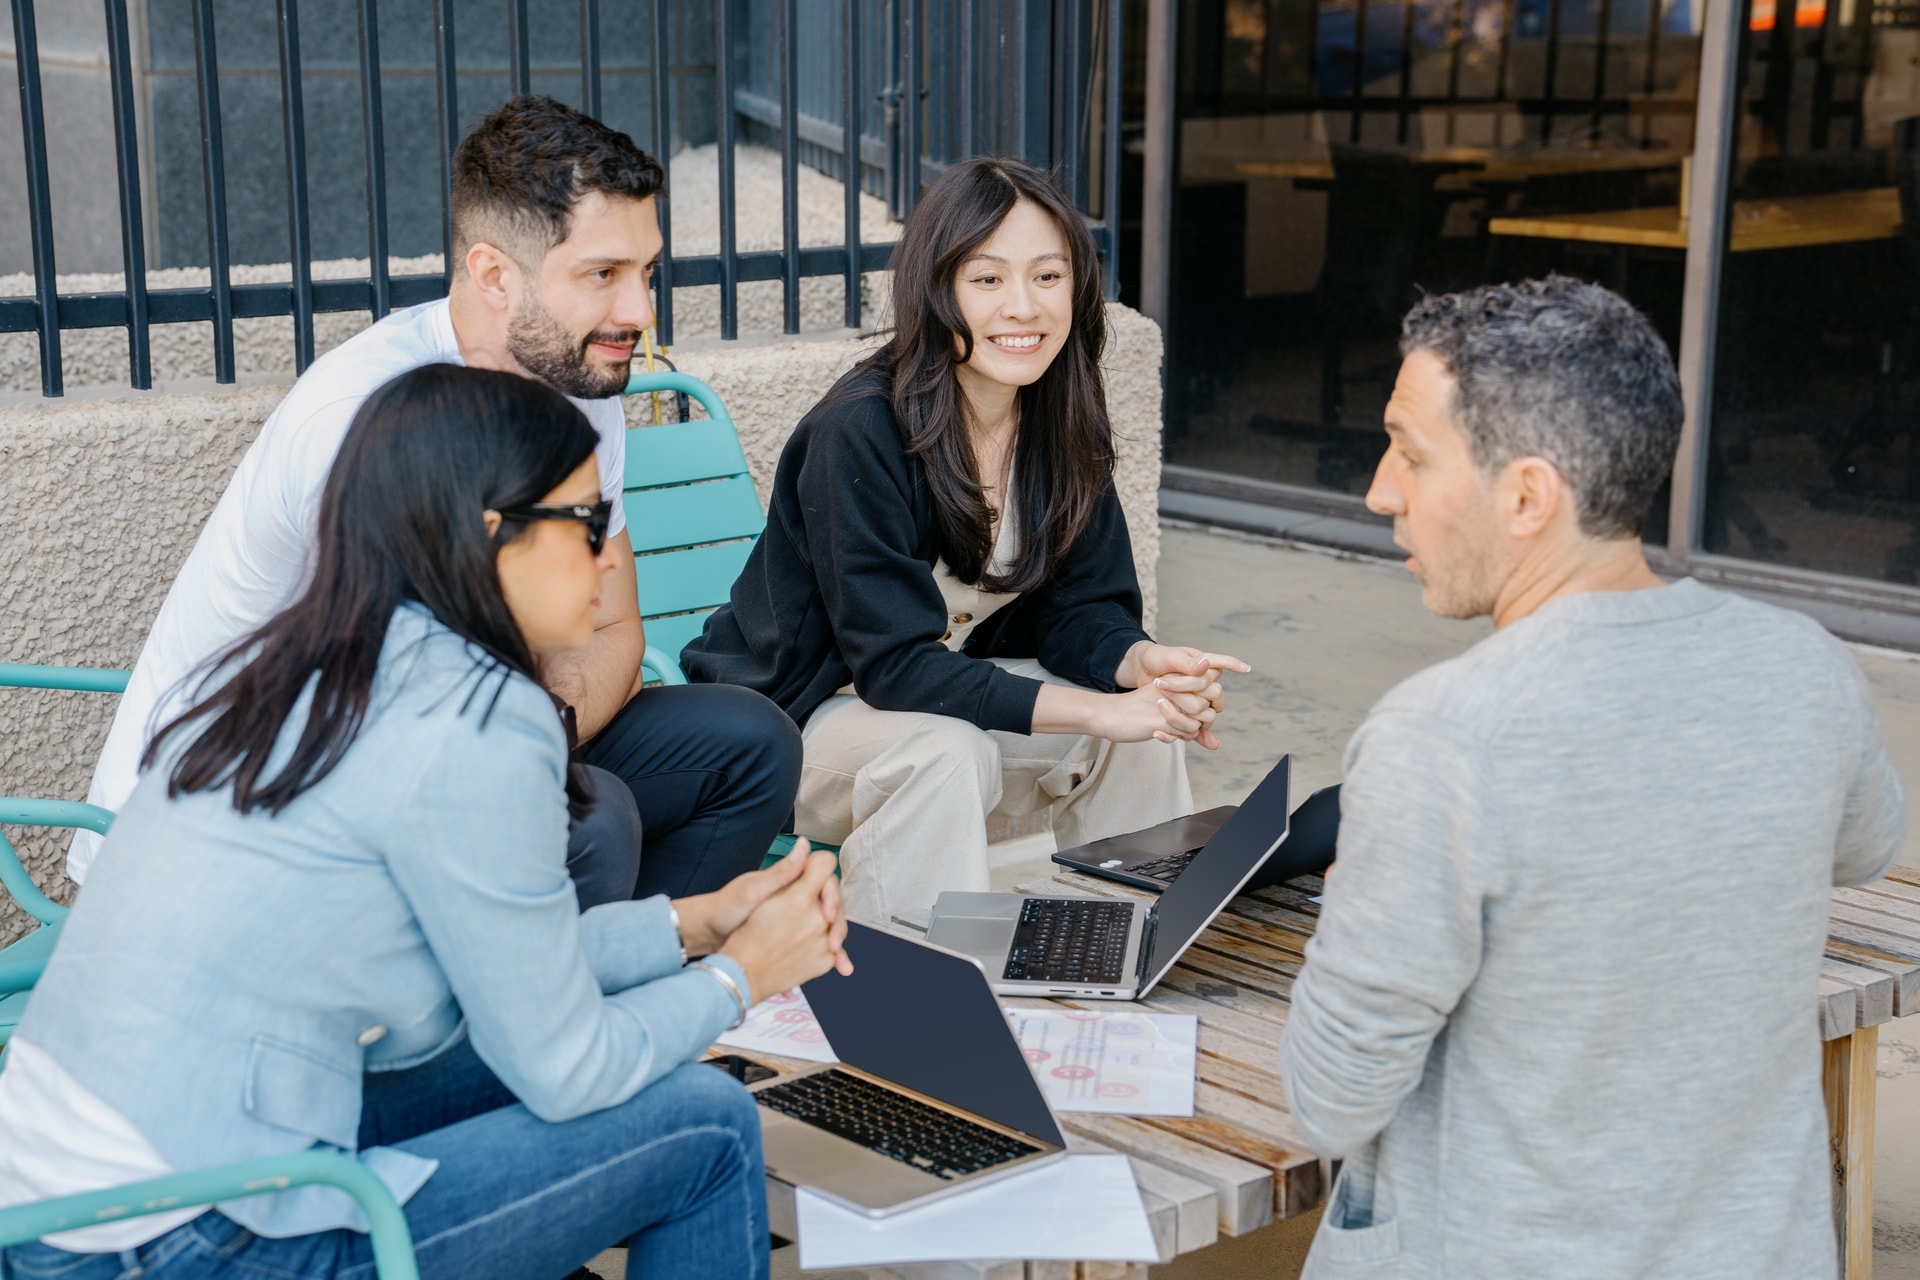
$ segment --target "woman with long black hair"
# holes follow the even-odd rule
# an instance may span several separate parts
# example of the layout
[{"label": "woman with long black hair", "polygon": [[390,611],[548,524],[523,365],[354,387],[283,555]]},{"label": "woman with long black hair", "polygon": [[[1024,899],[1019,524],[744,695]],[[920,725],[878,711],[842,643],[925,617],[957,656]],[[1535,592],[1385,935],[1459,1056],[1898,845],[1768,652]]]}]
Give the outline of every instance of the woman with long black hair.
[{"label": "woman with long black hair", "polygon": [[[565,863],[570,803],[567,734],[554,700],[533,679],[535,661],[586,643],[608,561],[592,427],[557,391],[509,374],[430,364],[373,393],[350,428],[321,498],[315,576],[303,596],[227,656],[199,687],[197,705],[159,732],[9,1047],[0,1081],[0,1206],[325,1145],[357,1153],[403,1202],[426,1278],[557,1280],[606,1247],[631,1238],[631,1277],[765,1276],[767,1236],[757,1108],[726,1074],[690,1062],[757,999],[847,963],[831,856],[804,851],[702,897],[613,902],[579,913]],[[78,1230],[5,1251],[0,1273],[67,1280],[371,1277],[373,1262],[357,1209],[340,1191],[315,1187]]]},{"label": "woman with long black hair", "polygon": [[1142,628],[1142,602],[1122,511],[1113,484],[1114,452],[1101,372],[1106,322],[1095,251],[1081,216],[1047,176],[1019,161],[981,157],[948,167],[909,216],[893,255],[892,338],[838,384],[799,424],[777,467],[769,524],[730,597],[681,657],[691,678],[744,685],[770,697],[802,725],[805,757],[795,817],[799,832],[839,844],[850,913],[871,921],[930,904],[939,891],[988,889],[986,818],[1048,810],[1062,846],[1136,829],[1192,811],[1183,743],[1218,746],[1210,727],[1221,706],[1220,672],[1249,669],[1235,657],[1155,644]]}]

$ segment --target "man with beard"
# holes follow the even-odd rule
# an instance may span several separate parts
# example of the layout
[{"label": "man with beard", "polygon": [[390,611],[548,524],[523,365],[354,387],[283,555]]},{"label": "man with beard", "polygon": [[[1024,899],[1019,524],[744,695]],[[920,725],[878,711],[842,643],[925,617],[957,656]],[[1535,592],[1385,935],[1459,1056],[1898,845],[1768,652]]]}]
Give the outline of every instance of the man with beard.
[{"label": "man with beard", "polygon": [[[518,96],[478,123],[454,153],[452,183],[456,267],[450,297],[390,315],[314,362],[276,409],[243,459],[167,596],[117,712],[87,799],[115,811],[133,789],[140,756],[155,730],[183,710],[212,662],[289,604],[307,581],[319,500],[331,463],[356,409],[376,388],[411,368],[443,362],[510,371],[542,381],[569,396],[596,428],[607,543],[620,564],[606,575],[591,644],[540,670],[545,687],[571,708],[596,804],[576,822],[568,858],[580,907],[665,892],[675,897],[712,891],[757,864],[791,812],[802,752],[791,720],[760,695],[726,685],[640,689],[644,636],[622,507],[625,425],[621,400],[634,347],[653,320],[649,281],[662,247],[655,202],[665,182],[662,167],[624,135],[547,97]],[[70,848],[68,874],[83,881],[100,840],[82,832]]]},{"label": "man with beard", "polygon": [[1450,618],[1492,617],[1496,631],[1463,655],[1405,680],[1374,707],[1347,749],[1336,869],[1292,999],[1279,1057],[1292,1115],[1315,1150],[1346,1159],[1307,1262],[1306,1277],[1816,1279],[1837,1269],[1815,1004],[1832,886],[1878,878],[1900,852],[1906,812],[1864,677],[1848,651],[1810,619],[1683,579],[1669,586],[1650,570],[1640,545],[1643,520],[1672,465],[1685,410],[1666,344],[1627,303],[1597,286],[1559,277],[1423,299],[1402,324],[1402,367],[1385,414],[1388,443],[1366,501],[1392,521],[1431,612]]}]

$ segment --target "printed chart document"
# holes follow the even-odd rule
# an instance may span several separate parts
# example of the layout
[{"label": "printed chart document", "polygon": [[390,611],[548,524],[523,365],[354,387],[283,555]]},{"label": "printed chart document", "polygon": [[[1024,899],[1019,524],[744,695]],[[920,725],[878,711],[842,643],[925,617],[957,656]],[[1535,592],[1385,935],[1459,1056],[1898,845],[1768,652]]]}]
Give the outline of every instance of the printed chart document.
[{"label": "printed chart document", "polygon": [[740,1026],[721,1035],[717,1044],[740,1050],[792,1057],[814,1062],[830,1063],[838,1060],[803,996],[796,990],[775,995],[754,1006]]},{"label": "printed chart document", "polygon": [[841,1207],[803,1188],[796,1192],[801,1269],[808,1270],[888,1266],[893,1264],[981,1259],[1051,1259],[1152,1262],[1157,1256],[1149,1224],[1126,1156],[1078,1154],[879,1221]]},{"label": "printed chart document", "polygon": [[[1090,1112],[1125,1115],[1189,1117],[1193,1115],[1197,1056],[1197,1019],[1191,1015],[1152,1013],[1131,1009],[1110,1010],[1014,1009],[1007,1011],[1023,1051],[1055,1112]],[[720,1036],[717,1043],[728,1048],[826,1063],[838,1060],[801,993],[794,991],[774,996],[753,1007],[743,1025]]]},{"label": "printed chart document", "polygon": [[1018,1039],[1051,1107],[1057,1112],[1096,1112],[1131,1116],[1193,1116],[1197,1050],[1197,1018],[1192,1015],[1152,1013],[1130,1009],[1100,1011],[1008,1009]]}]

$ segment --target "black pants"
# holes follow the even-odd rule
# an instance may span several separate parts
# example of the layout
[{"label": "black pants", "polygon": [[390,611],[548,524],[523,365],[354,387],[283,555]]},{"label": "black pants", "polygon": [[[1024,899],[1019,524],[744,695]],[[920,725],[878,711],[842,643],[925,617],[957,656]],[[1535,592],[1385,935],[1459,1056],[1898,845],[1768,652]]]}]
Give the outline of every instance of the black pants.
[{"label": "black pants", "polygon": [[751,690],[725,685],[651,687],[636,695],[578,754],[591,771],[598,798],[592,812],[573,825],[568,860],[582,911],[601,903],[663,894],[678,897],[714,891],[739,874],[756,868],[791,815],[803,754],[798,728],[777,706]]}]

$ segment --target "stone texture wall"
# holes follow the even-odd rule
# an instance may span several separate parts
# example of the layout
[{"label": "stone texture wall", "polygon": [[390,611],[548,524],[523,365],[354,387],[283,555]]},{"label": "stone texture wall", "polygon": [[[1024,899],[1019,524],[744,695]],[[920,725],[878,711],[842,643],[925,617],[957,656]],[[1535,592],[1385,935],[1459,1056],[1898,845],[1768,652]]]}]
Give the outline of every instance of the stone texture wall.
[{"label": "stone texture wall", "polygon": [[[90,666],[130,667],[171,581],[245,449],[286,390],[285,376],[240,387],[181,389],[103,399],[23,400],[0,410],[0,465],[9,507],[0,530],[0,660]],[[764,500],[780,449],[796,421],[871,344],[859,339],[692,345],[675,352],[681,367],[715,386],[732,412]],[[1118,306],[1111,308],[1107,385],[1120,447],[1119,478],[1152,627],[1159,535],[1155,503],[1160,471],[1160,333],[1149,320]],[[0,689],[0,794],[82,798],[115,704],[111,696]],[[58,900],[69,900],[73,887],[60,870],[67,838],[40,831],[17,841],[36,879]],[[0,943],[18,935],[25,918],[9,901],[0,905]],[[629,419],[636,427],[652,420],[644,397],[629,402]]]}]

